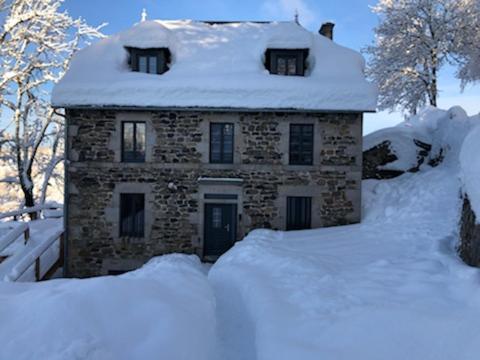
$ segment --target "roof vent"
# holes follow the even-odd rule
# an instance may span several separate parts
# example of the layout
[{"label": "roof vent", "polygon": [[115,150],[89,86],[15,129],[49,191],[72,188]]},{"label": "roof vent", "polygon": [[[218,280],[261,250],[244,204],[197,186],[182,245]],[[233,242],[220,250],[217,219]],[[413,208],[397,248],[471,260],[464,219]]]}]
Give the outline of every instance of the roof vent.
[{"label": "roof vent", "polygon": [[320,29],[319,32],[322,35],[330,39],[331,40],[333,40],[333,31],[335,24],[331,22],[327,22],[322,24]]}]

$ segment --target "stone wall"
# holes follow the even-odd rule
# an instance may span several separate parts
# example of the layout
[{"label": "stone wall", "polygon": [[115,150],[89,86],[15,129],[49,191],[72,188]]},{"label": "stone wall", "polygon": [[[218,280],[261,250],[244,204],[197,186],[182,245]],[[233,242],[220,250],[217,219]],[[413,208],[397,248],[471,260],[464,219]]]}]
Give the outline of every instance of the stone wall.
[{"label": "stone wall", "polygon": [[[68,122],[67,219],[67,275],[83,277],[131,269],[139,266],[153,256],[174,252],[203,254],[203,194],[213,188],[217,192],[238,192],[240,222],[236,238],[240,239],[251,229],[262,227],[285,230],[286,196],[312,196],[312,227],[318,227],[360,222],[362,153],[361,148],[362,114],[262,113],[249,112],[235,113],[193,112],[188,111],[126,112],[91,110],[69,110],[67,114]],[[119,193],[139,191],[146,194],[146,236],[145,240],[119,238]],[[289,123],[315,123],[314,166],[292,166],[288,164]],[[121,123],[125,120],[144,120],[147,124],[147,154],[145,163],[121,163]],[[234,122],[235,139],[233,164],[209,164],[209,122]],[[202,185],[198,178],[239,178],[240,184]]]},{"label": "stone wall", "polygon": [[477,221],[477,218],[472,208],[469,199],[465,195],[460,225],[461,227],[460,233],[461,241],[459,253],[464,262],[471,266],[480,267],[480,225]]}]

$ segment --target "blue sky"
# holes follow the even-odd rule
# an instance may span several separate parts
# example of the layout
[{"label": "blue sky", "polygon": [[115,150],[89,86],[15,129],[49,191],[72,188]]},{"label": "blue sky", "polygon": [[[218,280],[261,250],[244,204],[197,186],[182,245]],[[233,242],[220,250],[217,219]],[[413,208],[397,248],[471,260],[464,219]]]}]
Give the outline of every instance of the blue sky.
[{"label": "blue sky", "polygon": [[[295,9],[298,9],[301,23],[307,28],[313,31],[318,31],[321,23],[328,20],[336,23],[335,34],[335,41],[345,46],[358,50],[372,42],[374,37],[373,30],[378,21],[377,16],[371,12],[370,7],[375,4],[377,0],[338,0],[334,1],[304,0],[174,0],[66,0],[64,6],[73,16],[85,18],[91,25],[98,25],[106,21],[108,25],[103,31],[108,34],[117,32],[127,28],[139,21],[142,9],[147,8],[148,18],[171,19],[224,20],[289,20],[294,18]],[[439,107],[446,108],[455,105],[462,105],[470,115],[480,112],[480,85],[470,86],[461,94],[459,84],[453,75],[453,69],[445,69],[440,79],[441,92],[439,102]],[[365,124],[365,132],[392,125],[402,120],[402,115],[398,113],[391,114],[384,112],[366,115]]]}]

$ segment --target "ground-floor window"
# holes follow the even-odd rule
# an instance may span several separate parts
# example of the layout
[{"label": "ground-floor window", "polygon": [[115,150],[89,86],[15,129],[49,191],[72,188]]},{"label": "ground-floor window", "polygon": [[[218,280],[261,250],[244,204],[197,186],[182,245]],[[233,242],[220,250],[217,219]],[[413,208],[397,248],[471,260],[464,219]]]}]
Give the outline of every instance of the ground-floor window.
[{"label": "ground-floor window", "polygon": [[130,194],[120,194],[120,236],[137,237],[144,237],[145,200],[145,195],[136,193],[134,194],[128,193]]},{"label": "ground-floor window", "polygon": [[287,197],[287,224],[286,226],[287,230],[294,230],[311,229],[311,211],[312,197]]}]

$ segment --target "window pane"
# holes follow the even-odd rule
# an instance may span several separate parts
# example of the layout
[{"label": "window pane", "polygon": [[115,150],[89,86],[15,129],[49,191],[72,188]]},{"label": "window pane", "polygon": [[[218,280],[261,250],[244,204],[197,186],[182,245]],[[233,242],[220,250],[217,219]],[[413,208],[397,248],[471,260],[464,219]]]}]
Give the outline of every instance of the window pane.
[{"label": "window pane", "polygon": [[136,123],[136,146],[135,150],[137,159],[141,159],[145,157],[145,139],[146,135],[145,130],[145,123]]},{"label": "window pane", "polygon": [[143,237],[144,235],[144,194],[120,194],[120,236]]},{"label": "window pane", "polygon": [[210,161],[213,163],[233,163],[234,132],[233,124],[215,123],[210,125]]},{"label": "window pane", "polygon": [[145,56],[138,56],[138,71],[146,73],[147,71],[147,57]]},{"label": "window pane", "polygon": [[221,162],[221,144],[222,132],[222,128],[221,124],[211,124],[211,137],[210,141],[211,159],[212,162]]},{"label": "window pane", "polygon": [[153,74],[157,74],[157,57],[155,56],[150,56],[149,59],[149,70],[148,72]]},{"label": "window pane", "polygon": [[277,74],[284,75],[286,74],[287,68],[287,63],[285,58],[280,58],[280,56],[277,60]]},{"label": "window pane", "polygon": [[212,227],[217,229],[222,227],[222,209],[216,207],[212,209]]},{"label": "window pane", "polygon": [[295,165],[311,165],[313,162],[313,125],[297,124],[292,124],[290,127],[290,152],[289,154],[290,164]]},{"label": "window pane", "polygon": [[124,151],[133,151],[134,149],[133,139],[134,129],[134,124],[132,123],[123,123],[123,147]]},{"label": "window pane", "polygon": [[297,73],[297,62],[296,58],[289,58],[288,61],[288,75],[296,75]]},{"label": "window pane", "polygon": [[287,197],[287,230],[296,230],[309,229],[311,226],[311,197]]},{"label": "window pane", "polygon": [[223,128],[223,162],[229,163],[232,162],[233,158],[233,125],[231,124],[225,124]]},{"label": "window pane", "polygon": [[145,123],[139,122],[125,122],[122,124],[123,128],[122,161],[131,162],[141,162],[145,161],[146,135],[146,127]]}]

